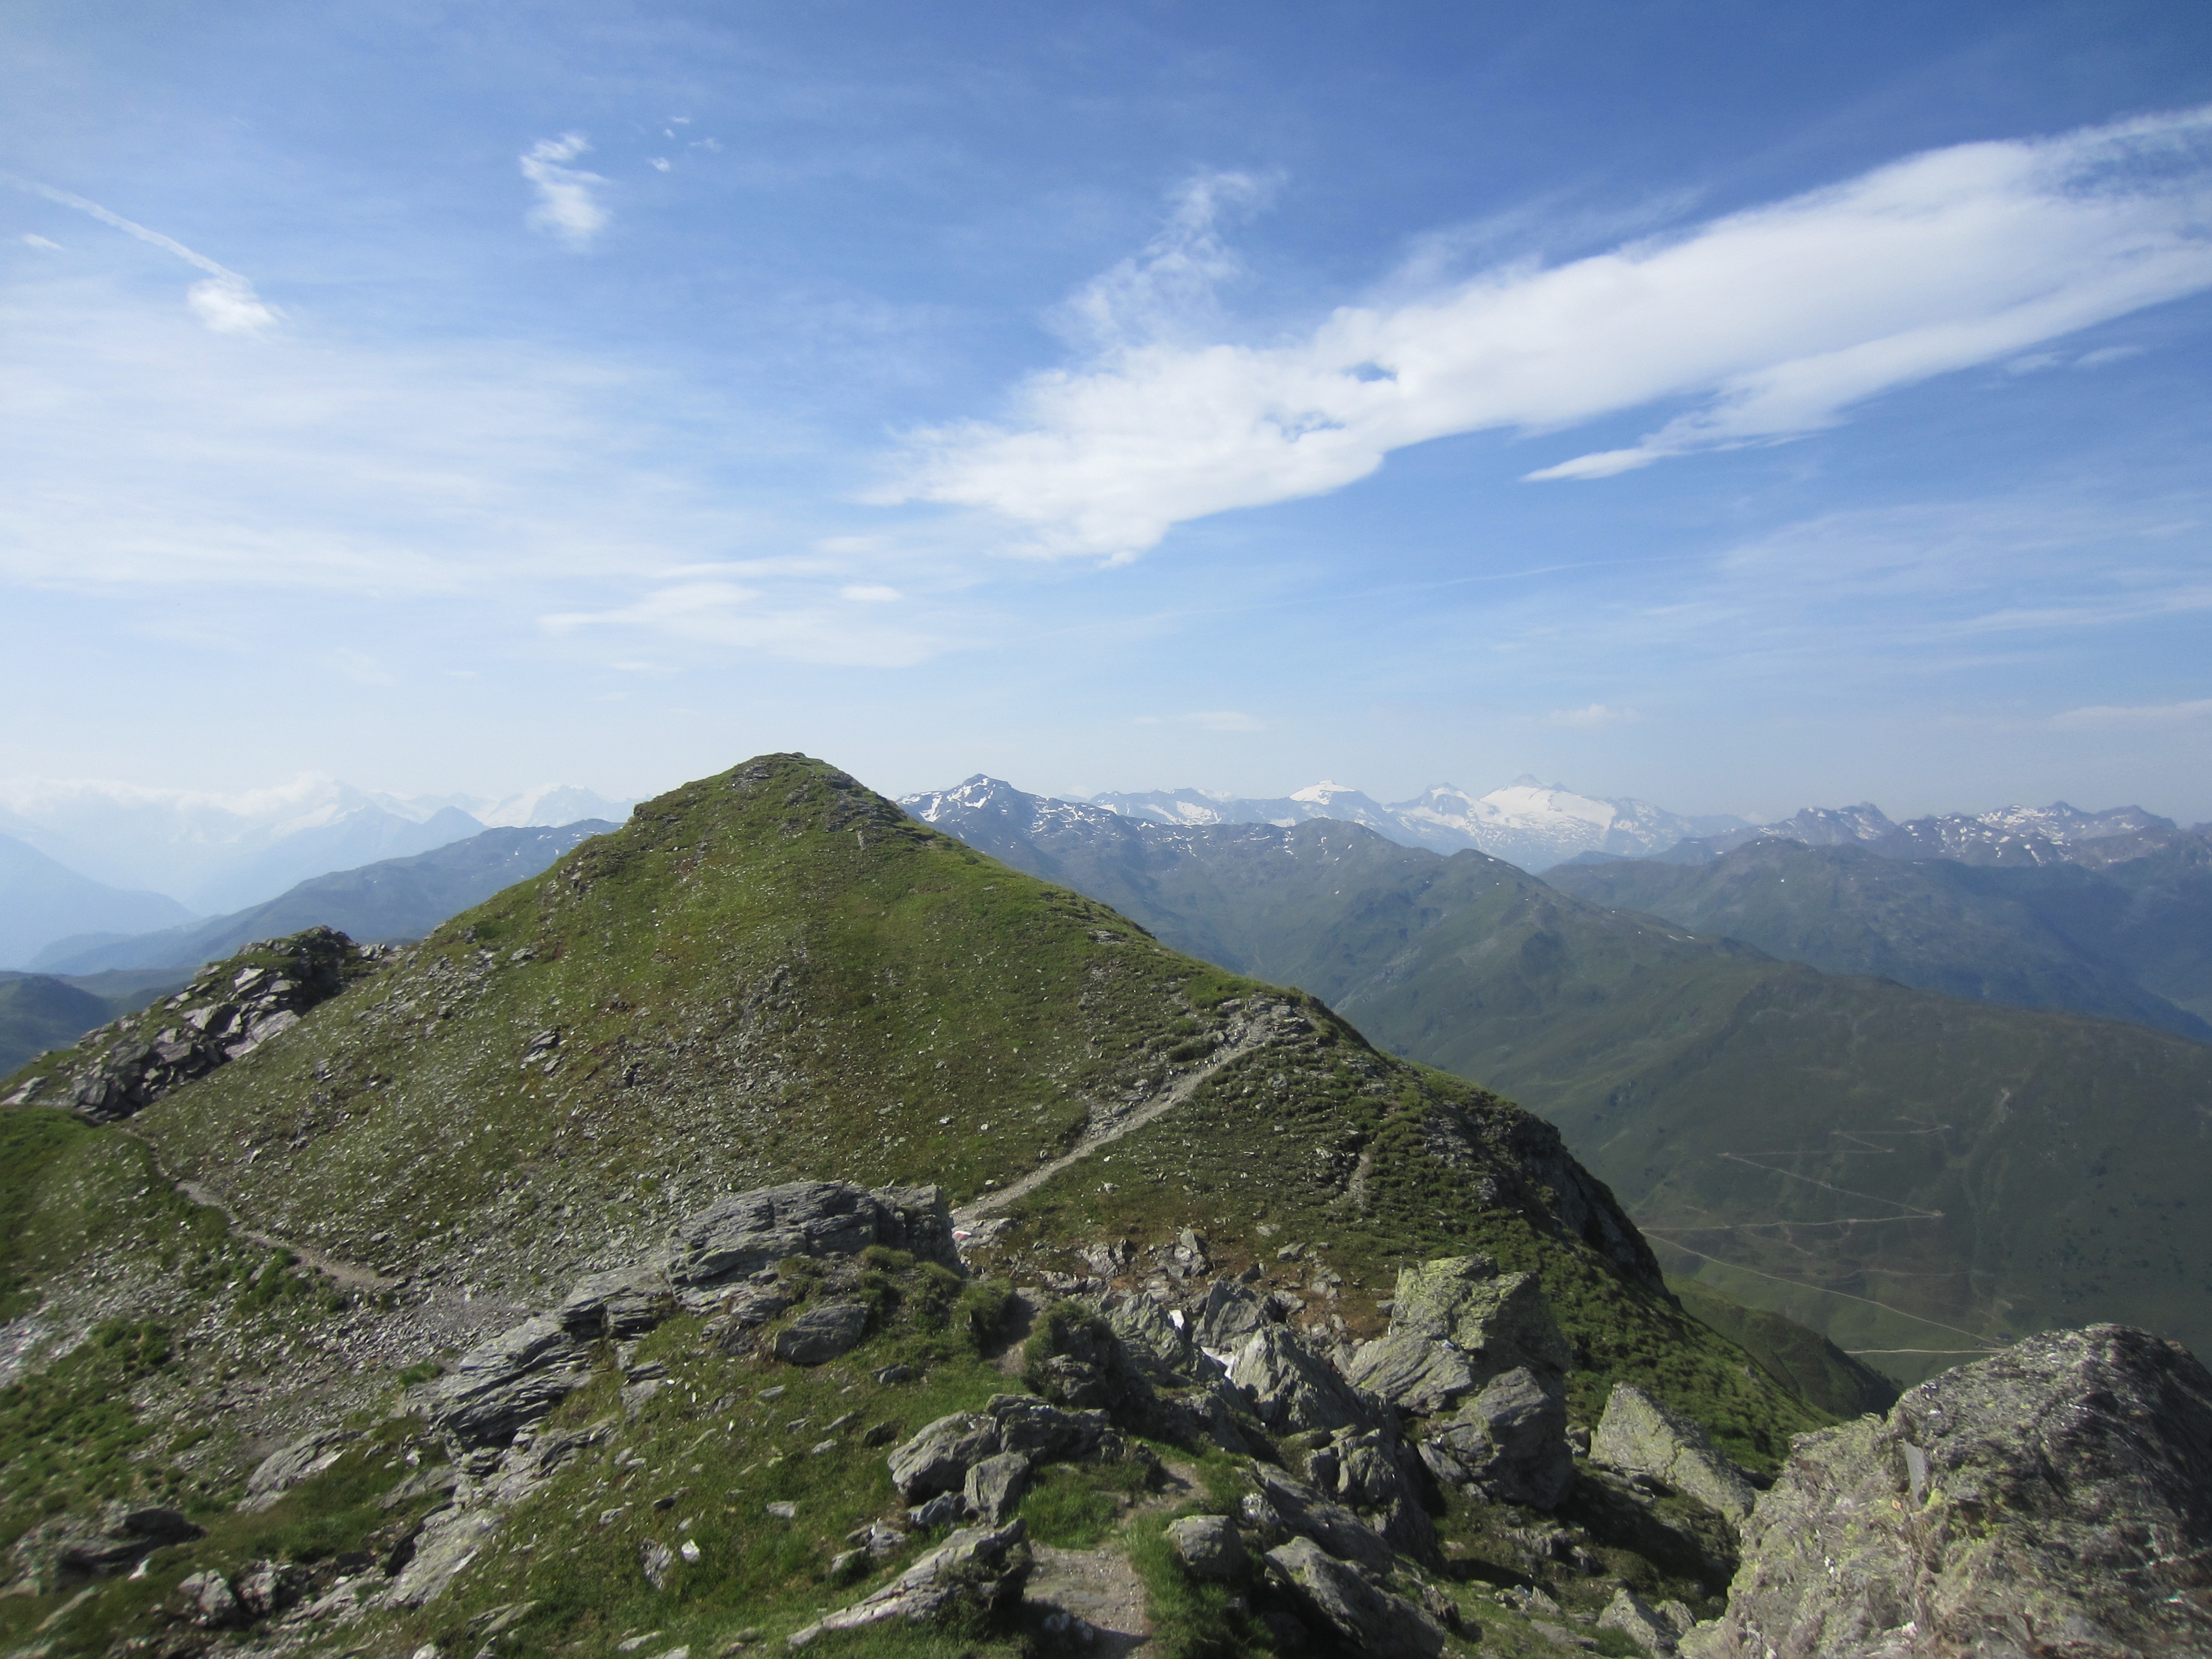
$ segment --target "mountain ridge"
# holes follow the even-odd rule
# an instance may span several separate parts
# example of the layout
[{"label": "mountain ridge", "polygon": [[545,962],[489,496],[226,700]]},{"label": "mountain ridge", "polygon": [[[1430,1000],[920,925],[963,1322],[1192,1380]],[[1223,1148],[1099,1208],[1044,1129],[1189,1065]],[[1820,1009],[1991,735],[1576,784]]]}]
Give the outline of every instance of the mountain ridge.
[{"label": "mountain ridge", "polygon": [[[1152,826],[1084,804],[1049,802],[997,784],[927,799],[942,823],[998,856],[1108,901],[1194,954],[1316,993],[1391,1050],[1498,1087],[1551,1119],[1644,1225],[1668,1271],[1796,1319],[1910,1381],[1942,1366],[1936,1348],[1968,1353],[2024,1324],[2063,1324],[2102,1310],[2200,1343],[2212,1337],[2212,1291],[2190,1267],[2197,1232],[2185,1172],[2199,1162],[2194,1103],[2212,1090],[2212,1049],[2133,1024],[1957,1000],[1874,979],[1832,976],[1653,916],[1589,904],[1494,858],[1399,847],[1355,824]],[[2142,1194],[2124,1215],[2103,1197],[2117,1182]]]}]

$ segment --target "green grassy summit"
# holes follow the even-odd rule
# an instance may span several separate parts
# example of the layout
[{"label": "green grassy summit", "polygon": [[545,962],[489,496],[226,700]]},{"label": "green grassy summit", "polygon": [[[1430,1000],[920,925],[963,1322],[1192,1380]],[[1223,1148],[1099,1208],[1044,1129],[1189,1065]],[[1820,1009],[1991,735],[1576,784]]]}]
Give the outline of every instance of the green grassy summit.
[{"label": "green grassy summit", "polygon": [[[976,1276],[1027,1288],[1032,1309],[1106,1259],[1124,1286],[1196,1255],[1210,1277],[1242,1277],[1321,1350],[1378,1332],[1401,1265],[1468,1254],[1539,1276],[1575,1352],[1568,1410],[1593,1423],[1613,1381],[1634,1381],[1704,1424],[1734,1458],[1765,1470],[1825,1415],[1673,1301],[1636,1230],[1546,1124],[1471,1084],[1382,1054],[1322,1004],[1180,955],[1107,906],[980,855],[815,760],[769,755],[643,804],[627,823],[443,927],[230,1060],[106,1127],[64,1113],[63,1079],[116,1031],[10,1079],[9,1139],[9,1310],[19,1316],[0,1417],[11,1466],[41,1471],[0,1513],[0,1550],[31,1546],[111,1503],[169,1503],[205,1531],[71,1612],[59,1587],[0,1608],[0,1634],[24,1638],[47,1616],[84,1652],[146,1628],[191,1569],[252,1583],[258,1556],[295,1565],[304,1595],[342,1595],[349,1571],[392,1584],[410,1538],[433,1536],[440,1448],[423,1434],[422,1383],[474,1346],[557,1304],[581,1273],[646,1262],[716,1196],[800,1178],[948,1188]],[[545,1421],[538,1452],[575,1456],[510,1513],[444,1600],[364,1626],[401,1652],[426,1639],[449,1651],[507,1629],[595,1654],[656,1626],[700,1640],[750,1615],[780,1633],[858,1592],[839,1540],[887,1503],[882,1449],[854,1440],[879,1418],[902,1432],[1020,1385],[986,1350],[1004,1290],[955,1294],[949,1272],[883,1262],[866,1348],[823,1370],[781,1364],[684,1313],[642,1343],[592,1344],[590,1381]],[[1040,1544],[1120,1536],[1127,1480],[1108,1472],[1049,1474],[1031,1498]],[[234,1505],[258,1459],[320,1425],[366,1437],[253,1523]],[[1444,1522],[1499,1563],[1538,1560],[1508,1519],[1453,1496]],[[1222,1652],[1267,1650],[1224,1606],[1162,1582],[1155,1603],[1238,1636]],[[937,1651],[891,1631],[822,1650]],[[657,1589],[636,1576],[653,1544],[678,1554]],[[1209,1491],[1218,1473],[1193,1466],[1178,1491]],[[889,1361],[911,1366],[912,1385],[877,1377]]]}]

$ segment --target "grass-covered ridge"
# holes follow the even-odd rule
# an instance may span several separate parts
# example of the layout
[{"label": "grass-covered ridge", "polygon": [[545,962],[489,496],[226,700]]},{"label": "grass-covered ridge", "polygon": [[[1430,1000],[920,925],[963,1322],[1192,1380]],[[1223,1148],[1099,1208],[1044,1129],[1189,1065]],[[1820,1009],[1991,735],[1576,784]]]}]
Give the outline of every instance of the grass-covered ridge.
[{"label": "grass-covered ridge", "polygon": [[[1105,906],[1011,870],[922,825],[820,762],[770,756],[641,805],[626,826],[456,920],[362,986],[313,1012],[297,1029],[134,1119],[176,1173],[207,1183],[250,1225],[433,1290],[534,1302],[586,1267],[639,1258],[711,1195],[799,1176],[946,1184],[958,1204],[1063,1153],[1101,1121],[1200,1069],[1257,985],[1167,950]],[[1030,1196],[1018,1248],[1044,1254],[1112,1234],[1205,1231],[1229,1256],[1273,1255],[1267,1227],[1291,1225],[1335,1246],[1338,1312],[1352,1331],[1370,1328],[1395,1262],[1480,1241],[1504,1261],[1542,1270],[1598,1377],[1634,1374],[1703,1416],[1756,1462],[1817,1419],[1665,1300],[1626,1279],[1547,1210],[1540,1181],[1504,1192],[1489,1165],[1540,1127],[1477,1088],[1382,1056],[1316,1003],[1291,997],[1310,1030],[1239,1059],[1156,1123]],[[1165,1178],[1116,1182],[1111,1171],[1150,1159]],[[1438,1156],[1447,1121],[1471,1149]],[[1202,1148],[1234,1161],[1214,1175]]]},{"label": "grass-covered ridge", "polygon": [[[1770,1468],[1792,1433],[1825,1420],[1666,1297],[1617,1209],[1541,1123],[1470,1084],[1383,1055],[1322,1005],[1179,956],[1099,902],[1016,872],[932,830],[819,762],[770,756],[645,804],[627,825],[459,918],[252,1051],[111,1128],[33,1106],[0,1117],[31,1149],[37,1224],[9,1248],[15,1306],[105,1333],[75,1370],[48,1365],[0,1414],[55,1468],[106,1471],[60,1500],[74,1509],[114,1496],[173,1498],[222,1540],[246,1470],[302,1429],[379,1411],[423,1368],[557,1300],[580,1271],[648,1259],[677,1219],[725,1193],[809,1176],[883,1185],[942,1181],[958,1205],[983,1200],[1170,1097],[1170,1109],[1007,1206],[978,1269],[1027,1285],[1078,1267],[1082,1247],[1131,1240],[1140,1253],[1194,1230],[1221,1273],[1257,1263],[1318,1340],[1372,1332],[1400,1262],[1474,1250],[1540,1275],[1580,1355],[1573,1408],[1591,1420],[1610,1381],[1632,1378],[1706,1422],[1735,1456]],[[614,1419],[653,1469],[685,1490],[672,1506],[599,1525],[612,1465],[571,1473],[405,1634],[450,1644],[499,1607],[536,1599],[609,1642],[694,1599],[702,1638],[747,1608],[795,1622],[854,1590],[820,1580],[823,1535],[779,1566],[762,1507],[836,1475],[836,1518],[881,1510],[881,1449],[774,1458],[787,1425],[734,1410],[744,1369],[679,1319],[630,1358],[667,1364],[672,1380],[650,1403],[627,1397],[612,1370],[561,1408],[560,1433]],[[904,1426],[1014,1384],[958,1341],[990,1309],[921,1273],[894,1297],[878,1348],[920,1339],[895,1328],[936,1296],[947,1321]],[[404,1449],[382,1443],[325,1503],[301,1496],[293,1550],[347,1554],[375,1530],[366,1506]],[[685,1520],[721,1576],[678,1575],[676,1601],[645,1600],[634,1571],[644,1533]],[[1039,1516],[1071,1538],[1109,1524],[1110,1485],[1041,1486]],[[866,1417],[883,1388],[860,1364],[751,1384],[834,1393]],[[228,1207],[187,1202],[171,1178]]]}]

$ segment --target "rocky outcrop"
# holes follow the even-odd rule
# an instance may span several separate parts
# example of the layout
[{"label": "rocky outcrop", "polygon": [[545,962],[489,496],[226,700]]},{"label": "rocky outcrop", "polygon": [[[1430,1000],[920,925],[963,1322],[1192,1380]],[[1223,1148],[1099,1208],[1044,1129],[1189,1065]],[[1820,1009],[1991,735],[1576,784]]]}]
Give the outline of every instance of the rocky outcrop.
[{"label": "rocky outcrop", "polygon": [[268,1455],[248,1475],[246,1496],[236,1507],[244,1511],[257,1511],[274,1505],[290,1487],[326,1470],[343,1457],[348,1446],[362,1437],[360,1431],[339,1429],[316,1431]]},{"label": "rocky outcrop", "polygon": [[823,1364],[851,1350],[865,1338],[869,1320],[869,1310],[863,1303],[845,1301],[816,1303],[803,1309],[775,1338],[770,1350],[775,1358],[791,1364],[810,1366]]},{"label": "rocky outcrop", "polygon": [[996,1519],[993,1510],[1017,1502],[1033,1466],[1052,1462],[1110,1461],[1151,1456],[1115,1431],[1103,1411],[1066,1412],[1035,1395],[993,1395],[984,1412],[951,1413],[927,1425],[889,1455],[886,1463],[894,1486],[910,1505],[943,1495],[955,1499],[921,1520],[923,1525],[972,1514]]},{"label": "rocky outcrop", "polygon": [[430,1418],[434,1429],[464,1448],[506,1446],[520,1430],[544,1417],[567,1395],[589,1380],[589,1352],[553,1316],[539,1314],[464,1354],[452,1372],[435,1380],[429,1387]]},{"label": "rocky outcrop", "polygon": [[1655,1656],[1673,1654],[1677,1643],[1693,1626],[1693,1618],[1686,1606],[1677,1601],[1664,1601],[1654,1606],[1632,1590],[1623,1587],[1595,1620],[1598,1630],[1618,1630]]},{"label": "rocky outcrop", "polygon": [[791,1649],[805,1648],[825,1632],[853,1630],[893,1620],[921,1623],[986,1616],[1017,1595],[1031,1564],[1024,1523],[1018,1518],[998,1528],[979,1528],[959,1530],[888,1584],[862,1600],[792,1634],[787,1640]]},{"label": "rocky outcrop", "polygon": [[1170,1549],[1182,1568],[1194,1577],[1227,1583],[1241,1582],[1249,1571],[1249,1560],[1235,1525],[1226,1516],[1208,1515],[1182,1517],[1168,1524],[1165,1532]]},{"label": "rocky outcrop", "polygon": [[1349,1507],[1326,1498],[1312,1487],[1262,1465],[1255,1465],[1251,1472],[1255,1490],[1244,1499],[1243,1516],[1248,1524],[1269,1545],[1290,1537],[1305,1538],[1334,1557],[1356,1564],[1381,1575],[1391,1570],[1394,1553],[1389,1544]]},{"label": "rocky outcrop", "polygon": [[957,1267],[950,1213],[941,1188],[930,1187],[869,1191],[839,1182],[800,1182],[726,1196],[684,1222],[676,1232],[667,1273],[679,1289],[724,1285],[793,1256],[854,1256],[872,1245],[882,1245]]},{"label": "rocky outcrop", "polygon": [[1439,1478],[1470,1486],[1486,1500],[1522,1504],[1548,1511],[1563,1502],[1576,1480],[1572,1450],[1566,1439],[1567,1415],[1564,1393],[1556,1381],[1522,1366],[1493,1379],[1452,1418],[1435,1426],[1423,1446],[1425,1459]]},{"label": "rocky outcrop", "polygon": [[2181,1346],[2136,1329],[2109,1325],[2039,1336],[1911,1389],[1887,1414],[1801,1437],[1774,1487],[1762,1498],[1744,1531],[1743,1559],[1721,1620],[1697,1627],[1680,1646],[1693,1659],[1899,1659],[1907,1655],[2065,1656],[2065,1659],[2205,1654],[2212,1643],[2212,1375]]},{"label": "rocky outcrop", "polygon": [[1331,1633],[1352,1650],[1372,1659],[1430,1659],[1443,1650],[1446,1635],[1442,1626],[1418,1605],[1379,1586],[1352,1565],[1332,1557],[1308,1538],[1298,1537],[1267,1553],[1270,1579],[1312,1624]]},{"label": "rocky outcrop", "polygon": [[64,1075],[34,1079],[6,1103],[63,1104],[92,1122],[110,1122],[136,1115],[173,1090],[246,1055],[298,1023],[301,1016],[397,955],[389,946],[357,947],[342,933],[318,926],[282,939],[250,944],[237,955],[203,969],[185,988],[152,1007],[94,1031],[79,1042]]},{"label": "rocky outcrop", "polygon": [[1434,1260],[1400,1270],[1392,1307],[1391,1334],[1397,1338],[1421,1337],[1448,1343],[1467,1358],[1479,1385],[1489,1378],[1519,1367],[1563,1374],[1572,1366],[1572,1353],[1534,1273],[1499,1273],[1486,1257],[1471,1256]]},{"label": "rocky outcrop", "polygon": [[94,1526],[65,1516],[29,1530],[15,1541],[10,1551],[11,1580],[4,1593],[42,1595],[94,1578],[106,1577],[131,1570],[158,1548],[201,1536],[201,1530],[178,1511],[163,1506],[118,1504],[110,1505]]},{"label": "rocky outcrop", "polygon": [[1567,1442],[1565,1377],[1573,1354],[1534,1274],[1499,1274],[1486,1257],[1443,1258],[1401,1269],[1388,1334],[1356,1349],[1345,1367],[1351,1382],[1407,1414],[1431,1419],[1419,1449],[1421,1460],[1437,1480],[1483,1499],[1553,1509],[1565,1498],[1575,1480],[1572,1451]]},{"label": "rocky outcrop", "polygon": [[1237,1352],[1230,1370],[1230,1380],[1244,1390],[1260,1419],[1278,1433],[1373,1428],[1387,1419],[1388,1408],[1358,1392],[1330,1362],[1310,1351],[1284,1326],[1268,1326],[1257,1332]]},{"label": "rocky outcrop", "polygon": [[1703,1429],[1688,1418],[1662,1405],[1633,1384],[1616,1383],[1591,1442],[1591,1460],[1629,1474],[1645,1477],[1704,1503],[1740,1527],[1752,1511],[1758,1494],[1741,1472],[1716,1449]]}]

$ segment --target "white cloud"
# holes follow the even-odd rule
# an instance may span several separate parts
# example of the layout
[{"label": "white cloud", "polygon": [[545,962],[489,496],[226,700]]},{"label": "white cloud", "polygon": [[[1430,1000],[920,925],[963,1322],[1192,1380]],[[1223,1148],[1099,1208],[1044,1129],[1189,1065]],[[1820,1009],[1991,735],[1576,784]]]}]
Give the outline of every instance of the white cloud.
[{"label": "white cloud", "polygon": [[1266,729],[1263,722],[1243,711],[1221,710],[1218,711],[1198,711],[1168,716],[1138,716],[1135,722],[1141,725],[1187,725],[1206,731],[1222,733],[1256,732]]},{"label": "white cloud", "polygon": [[1153,246],[1078,294],[1064,314],[1109,334],[1085,365],[1037,374],[1018,388],[1012,419],[932,428],[913,436],[898,498],[986,508],[1024,527],[1033,553],[1133,557],[1185,520],[1325,492],[1368,476],[1395,447],[1485,428],[1557,429],[1671,398],[1696,404],[1632,447],[1584,454],[1527,475],[1536,479],[1599,478],[1695,451],[1779,441],[1838,422],[1854,404],[1944,372],[2011,358],[2076,330],[2212,284],[2212,107],[2032,140],[1972,143],[1911,157],[1836,186],[1557,266],[1516,264],[1387,304],[1342,306],[1304,338],[1272,347],[1170,340],[1159,312],[1179,297],[1204,298],[1232,262],[1212,239],[1213,197],[1186,195]]},{"label": "white cloud", "polygon": [[915,630],[854,621],[853,612],[811,602],[805,593],[774,599],[759,590],[720,580],[671,584],[629,605],[605,611],[558,613],[541,618],[544,627],[558,635],[599,629],[643,629],[696,644],[751,651],[812,663],[844,666],[907,667],[939,653],[943,642]]},{"label": "white cloud", "polygon": [[2081,369],[2095,368],[2142,355],[2144,348],[2134,345],[2122,345],[2100,349],[2086,353],[2075,360],[2072,367]]},{"label": "white cloud", "polygon": [[2069,710],[2055,716],[2051,724],[2062,729],[2156,728],[2212,719],[2212,698],[2158,705],[2137,706],[2091,706]]},{"label": "white cloud", "polygon": [[1544,724],[1587,729],[1617,724],[1640,722],[1644,717],[1635,710],[1595,702],[1583,708],[1552,711],[1544,717]]},{"label": "white cloud", "polygon": [[35,249],[49,252],[62,252],[62,245],[36,233],[24,233],[20,239],[22,243]]},{"label": "white cloud", "polygon": [[875,584],[855,584],[846,586],[841,589],[842,597],[849,601],[860,603],[895,603],[903,598],[899,590],[891,586]]},{"label": "white cloud", "polygon": [[264,331],[276,324],[277,314],[255,295],[250,284],[233,276],[211,277],[192,285],[187,291],[187,304],[195,315],[210,329],[221,333],[254,335]]},{"label": "white cloud", "polygon": [[541,140],[518,159],[520,171],[538,191],[538,202],[527,216],[528,224],[576,247],[586,246],[605,227],[610,216],[593,191],[608,182],[601,176],[565,165],[592,149],[585,135],[570,131],[556,139]]},{"label": "white cloud", "polygon": [[1240,272],[1242,265],[1216,232],[1225,210],[1255,204],[1267,192],[1262,182],[1242,173],[1218,173],[1191,179],[1176,193],[1165,226],[1144,250],[1088,283],[1062,305],[1055,319],[1064,332],[1089,345],[1117,349],[1188,329],[1208,316],[1217,286]]},{"label": "white cloud", "polygon": [[[205,326],[217,332],[252,335],[264,331],[281,319],[282,313],[260,300],[248,278],[199,253],[174,239],[118,215],[93,201],[37,182],[0,173],[0,180],[72,209],[170,253],[209,275],[187,290],[187,306]],[[21,240],[34,246],[58,251],[58,245],[34,234],[26,234]]]},{"label": "white cloud", "polygon": [[666,157],[651,157],[648,164],[659,172],[666,173],[671,171],[672,164]]}]

